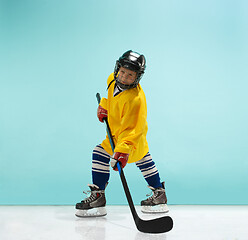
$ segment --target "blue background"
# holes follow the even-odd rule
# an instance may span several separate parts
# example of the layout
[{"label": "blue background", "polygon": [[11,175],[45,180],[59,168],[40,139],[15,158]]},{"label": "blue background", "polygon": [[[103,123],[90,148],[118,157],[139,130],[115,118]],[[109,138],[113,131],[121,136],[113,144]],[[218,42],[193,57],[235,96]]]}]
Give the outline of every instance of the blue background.
[{"label": "blue background", "polygon": [[[246,0],[173,1],[155,0],[97,1],[75,0],[71,1],[45,0],[7,0],[0,0],[0,204],[74,204],[83,198],[82,190],[87,190],[87,183],[91,183],[91,154],[94,147],[105,138],[105,129],[96,116],[97,103],[95,95],[98,91],[106,97],[106,79],[113,70],[116,61],[123,52],[130,49],[143,53],[147,60],[147,69],[141,83],[146,94],[148,105],[148,122],[149,126],[148,139],[151,154],[160,172],[161,179],[166,181],[166,190],[170,204],[248,204],[248,111],[247,107],[248,43],[248,5]],[[125,169],[126,176],[135,204],[139,203],[149,191],[141,174],[134,164],[129,164]],[[110,183],[106,191],[108,204],[127,204],[122,188],[118,173],[111,171]]]}]

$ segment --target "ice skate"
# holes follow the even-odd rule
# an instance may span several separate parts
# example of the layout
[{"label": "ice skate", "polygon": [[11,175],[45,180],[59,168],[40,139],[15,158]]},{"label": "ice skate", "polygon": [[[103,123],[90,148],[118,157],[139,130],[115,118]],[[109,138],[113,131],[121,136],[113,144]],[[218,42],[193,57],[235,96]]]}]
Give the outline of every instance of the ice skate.
[{"label": "ice skate", "polygon": [[169,212],[169,210],[167,204],[167,198],[165,192],[164,182],[162,182],[162,186],[164,187],[156,188],[156,189],[150,186],[148,186],[152,191],[152,193],[147,195],[148,196],[152,194],[153,192],[153,195],[147,199],[142,201],[141,202],[141,211],[144,213],[165,213]]},{"label": "ice skate", "polygon": [[100,190],[98,186],[94,184],[88,184],[89,188],[90,186],[90,191],[84,192],[85,194],[90,193],[91,193],[90,196],[83,200],[79,203],[76,204],[76,208],[77,210],[75,215],[78,217],[93,217],[104,216],[107,214],[105,206],[106,205],[105,190]]}]

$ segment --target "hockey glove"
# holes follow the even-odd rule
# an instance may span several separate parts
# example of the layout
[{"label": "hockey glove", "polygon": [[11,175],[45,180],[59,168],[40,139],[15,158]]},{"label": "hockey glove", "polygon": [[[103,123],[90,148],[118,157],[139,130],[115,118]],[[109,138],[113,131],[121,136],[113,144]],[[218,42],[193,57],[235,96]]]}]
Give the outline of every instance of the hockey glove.
[{"label": "hockey glove", "polygon": [[103,119],[106,118],[107,118],[107,110],[103,108],[103,107],[99,105],[97,111],[97,117],[98,117],[100,122],[103,122]]},{"label": "hockey glove", "polygon": [[118,161],[120,163],[122,168],[124,168],[126,165],[128,160],[129,154],[117,152],[115,152],[111,158],[111,162],[110,163],[112,168],[116,171],[118,171],[117,164]]}]

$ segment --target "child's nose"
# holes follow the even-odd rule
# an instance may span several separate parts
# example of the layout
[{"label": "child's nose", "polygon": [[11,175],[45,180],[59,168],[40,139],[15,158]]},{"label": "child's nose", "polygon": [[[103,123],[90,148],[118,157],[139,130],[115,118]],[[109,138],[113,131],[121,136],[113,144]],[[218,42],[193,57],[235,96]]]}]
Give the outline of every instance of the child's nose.
[{"label": "child's nose", "polygon": [[124,78],[127,78],[128,76],[128,74],[126,73],[124,73]]}]

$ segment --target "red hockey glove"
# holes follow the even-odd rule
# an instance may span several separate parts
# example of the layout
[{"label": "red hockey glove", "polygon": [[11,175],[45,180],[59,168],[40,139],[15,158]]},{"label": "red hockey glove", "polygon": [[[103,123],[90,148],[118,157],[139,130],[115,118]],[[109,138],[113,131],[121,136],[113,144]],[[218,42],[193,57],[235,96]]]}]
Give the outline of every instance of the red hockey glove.
[{"label": "red hockey glove", "polygon": [[111,158],[111,167],[116,171],[118,171],[117,164],[117,162],[120,162],[122,168],[124,168],[126,165],[128,160],[129,154],[117,152],[115,152]]},{"label": "red hockey glove", "polygon": [[97,117],[98,117],[100,122],[103,122],[103,119],[106,118],[107,118],[107,110],[102,107],[99,105],[97,111]]}]

